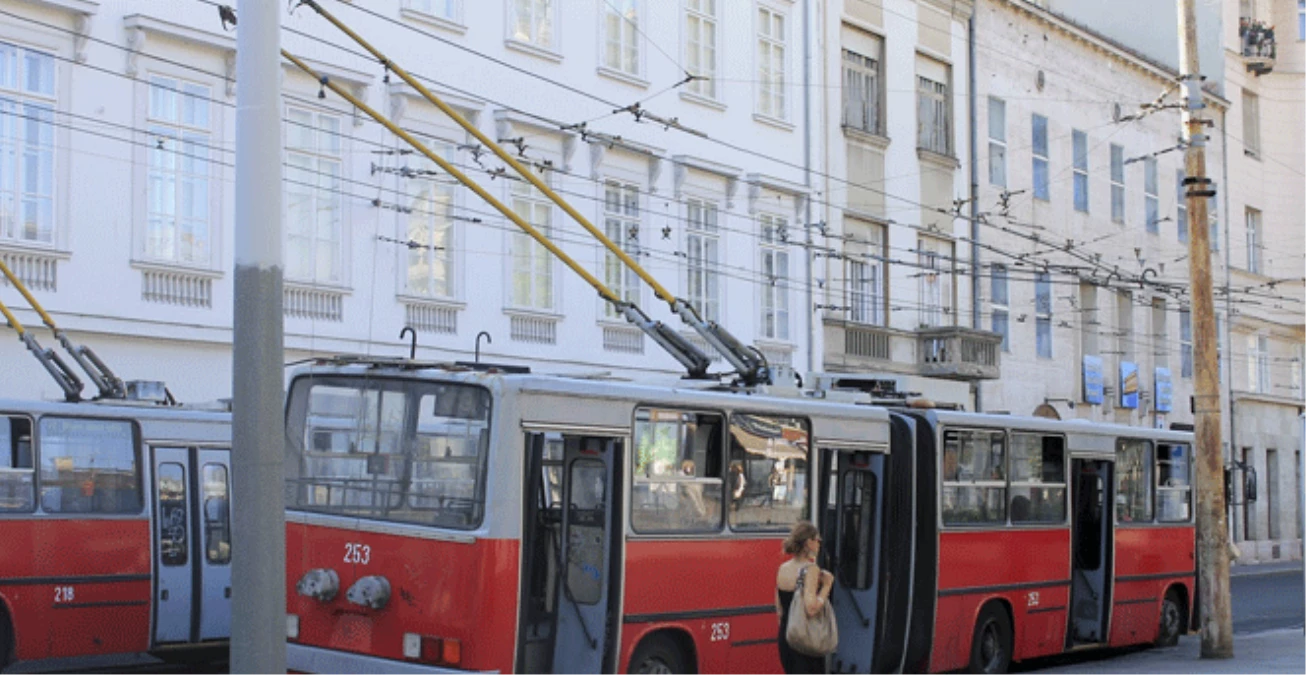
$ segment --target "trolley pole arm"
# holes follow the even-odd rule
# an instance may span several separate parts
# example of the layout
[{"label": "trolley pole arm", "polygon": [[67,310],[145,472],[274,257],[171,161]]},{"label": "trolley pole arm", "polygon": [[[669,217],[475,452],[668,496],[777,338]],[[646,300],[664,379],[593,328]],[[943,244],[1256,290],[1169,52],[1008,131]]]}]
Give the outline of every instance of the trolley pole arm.
[{"label": "trolley pole arm", "polygon": [[[453,120],[552,201],[646,283],[651,287],[657,297],[668,304],[671,310],[697,332],[724,357],[748,384],[769,383],[771,378],[764,360],[751,348],[743,345],[718,324],[704,321],[687,301],[676,297],[634,259],[527,167],[515,158],[497,142],[487,136],[405,70],[314,0],[302,0],[302,4],[307,5],[375,57],[382,64]],[[687,349],[699,350],[669,329],[659,331],[660,337],[645,329],[646,333],[674,355]],[[678,341],[675,349],[669,348],[664,340]],[[640,321],[630,320],[638,326]]]},{"label": "trolley pole arm", "polygon": [[708,357],[681,336],[658,322],[651,320],[635,305],[624,300],[562,250],[538,229],[529,223],[451,163],[432,151],[406,131],[326,76],[321,75],[305,62],[283,49],[281,55],[326,87],[388,129],[492,206],[561,261],[597,291],[601,298],[610,303],[629,321],[641,329],[686,367],[691,377],[704,377],[710,361]]},{"label": "trolley pole arm", "polygon": [[27,331],[4,303],[0,301],[0,312],[18,334],[20,340],[55,380],[64,393],[65,399],[70,402],[80,401],[83,384],[73,371],[60,358],[57,353],[50,349],[43,348],[36,339]]},{"label": "trolley pole arm", "polygon": [[[76,345],[68,338],[65,332],[56,325],[53,319],[44,309],[21,281],[1,259],[0,271],[19,292],[51,331],[56,339],[97,387],[100,398],[121,399],[126,397],[125,385],[89,347]],[[82,386],[78,379],[77,389],[79,393]]]}]

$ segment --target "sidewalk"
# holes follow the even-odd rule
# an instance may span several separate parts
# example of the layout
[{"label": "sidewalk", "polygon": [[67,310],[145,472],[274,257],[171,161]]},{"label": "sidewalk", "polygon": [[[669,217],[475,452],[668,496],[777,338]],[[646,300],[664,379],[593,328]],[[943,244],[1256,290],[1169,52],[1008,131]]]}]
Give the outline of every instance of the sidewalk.
[{"label": "sidewalk", "polygon": [[1086,655],[1084,661],[1038,670],[1043,673],[1287,673],[1301,674],[1306,671],[1306,632],[1301,628],[1290,628],[1245,635],[1234,635],[1234,658],[1226,660],[1200,659],[1200,636],[1195,634],[1182,637],[1177,647],[1159,649],[1155,648],[1124,653],[1106,652],[1119,655],[1096,659]]},{"label": "sidewalk", "polygon": [[1266,574],[1271,574],[1295,571],[1299,573],[1303,572],[1303,560],[1276,562],[1235,564],[1230,566],[1230,576],[1252,576]]}]

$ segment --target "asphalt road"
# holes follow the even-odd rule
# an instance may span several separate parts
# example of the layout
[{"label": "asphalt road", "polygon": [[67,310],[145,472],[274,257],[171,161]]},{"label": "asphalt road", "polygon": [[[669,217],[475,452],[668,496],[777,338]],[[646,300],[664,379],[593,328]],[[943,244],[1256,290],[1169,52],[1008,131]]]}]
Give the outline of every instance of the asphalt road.
[{"label": "asphalt road", "polygon": [[1280,628],[1301,627],[1306,624],[1306,594],[1302,568],[1298,566],[1287,568],[1268,568],[1264,572],[1255,570],[1231,576],[1231,586],[1233,625],[1235,634],[1245,634]]}]

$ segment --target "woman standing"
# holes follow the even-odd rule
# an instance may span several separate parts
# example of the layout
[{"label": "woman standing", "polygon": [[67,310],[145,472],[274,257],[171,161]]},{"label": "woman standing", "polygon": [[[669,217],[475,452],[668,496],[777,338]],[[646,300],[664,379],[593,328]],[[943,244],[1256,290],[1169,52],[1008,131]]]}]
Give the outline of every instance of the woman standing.
[{"label": "woman standing", "polygon": [[810,617],[818,612],[827,600],[834,577],[828,572],[820,569],[815,560],[820,549],[821,539],[817,528],[810,521],[799,521],[793,527],[784,544],[784,552],[792,557],[779,566],[776,582],[776,610],[780,620],[778,640],[780,659],[786,673],[825,673],[825,658],[808,656],[793,650],[786,640],[786,630],[789,619],[789,608],[802,577],[802,604]]}]

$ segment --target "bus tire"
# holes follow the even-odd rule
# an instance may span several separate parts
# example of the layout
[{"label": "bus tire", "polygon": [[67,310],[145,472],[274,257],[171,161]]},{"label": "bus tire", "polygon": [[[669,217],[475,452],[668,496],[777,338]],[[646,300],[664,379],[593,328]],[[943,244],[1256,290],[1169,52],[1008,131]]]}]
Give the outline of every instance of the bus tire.
[{"label": "bus tire", "polygon": [[634,651],[628,669],[628,673],[653,674],[670,674],[691,672],[686,664],[685,654],[671,637],[663,633],[658,633],[645,638]]},{"label": "bus tire", "polygon": [[968,671],[972,673],[1006,673],[1010,665],[1014,640],[1011,623],[1006,611],[999,602],[990,602],[981,610],[974,632]]},{"label": "bus tire", "polygon": [[1161,606],[1158,636],[1155,643],[1156,647],[1171,647],[1177,645],[1183,630],[1185,610],[1183,602],[1174,588],[1168,590]]}]

